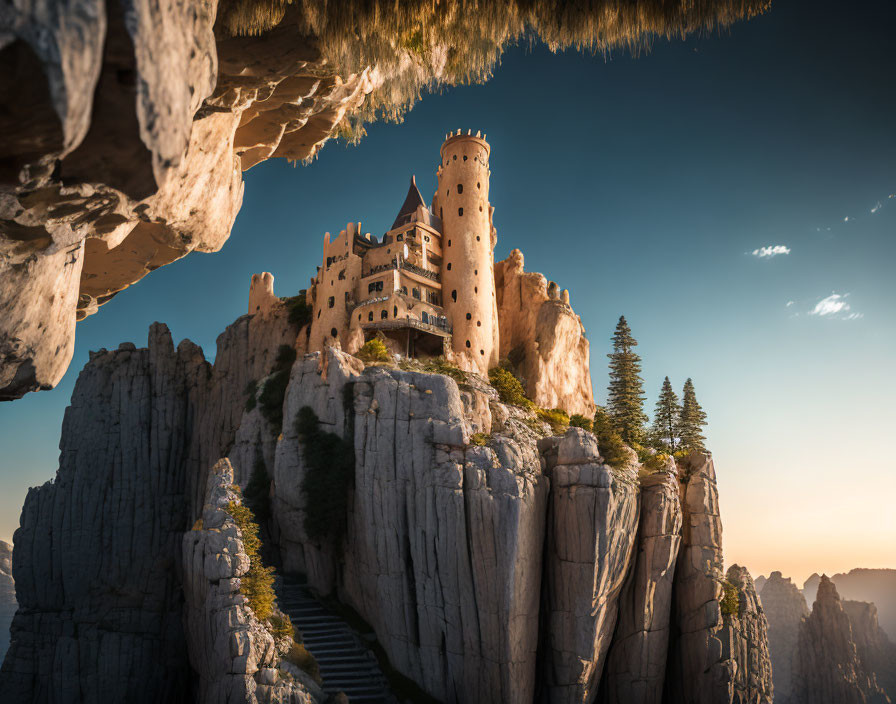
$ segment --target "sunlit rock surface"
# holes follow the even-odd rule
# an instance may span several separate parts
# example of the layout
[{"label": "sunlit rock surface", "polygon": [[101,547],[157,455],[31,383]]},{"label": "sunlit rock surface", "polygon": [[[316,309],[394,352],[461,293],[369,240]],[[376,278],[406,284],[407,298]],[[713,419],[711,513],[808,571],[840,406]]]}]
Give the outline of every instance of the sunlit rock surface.
[{"label": "sunlit rock surface", "polygon": [[571,414],[578,413],[591,417],[595,411],[589,366],[589,345],[582,322],[570,307],[568,291],[560,291],[555,283],[549,282],[542,274],[524,271],[524,258],[520,250],[514,249],[506,260],[495,263],[495,283],[500,332],[500,357],[509,359],[525,382],[527,395],[537,404],[546,408],[562,408]]},{"label": "sunlit rock surface", "polygon": [[258,620],[240,592],[240,578],[249,571],[249,562],[239,527],[227,510],[229,505],[241,503],[241,498],[232,488],[234,478],[232,465],[225,459],[216,463],[209,475],[201,521],[183,536],[183,555],[186,641],[191,665],[199,680],[196,701],[202,704],[218,704],[222,702],[274,702],[285,704],[316,704],[326,699],[320,688],[307,677],[301,682],[294,681],[292,675],[285,676],[280,667],[280,657],[274,637]]},{"label": "sunlit rock surface", "polygon": [[[270,550],[286,573],[305,573],[314,590],[341,600],[369,624],[392,667],[439,701],[528,702],[660,701],[767,703],[771,686],[763,617],[746,571],[733,567],[727,576],[739,593],[738,613],[722,616],[721,529],[712,460],[703,454],[650,475],[634,459],[618,470],[603,463],[594,435],[575,427],[556,437],[528,411],[499,402],[496,392],[475,376],[459,385],[449,376],[364,364],[337,349],[298,357],[288,372],[281,430],[247,401],[269,378],[281,348],[303,334],[288,322],[287,306],[257,292],[265,310],[239,318],[220,336],[214,366],[188,340],[175,347],[165,326],[153,325],[147,349],[124,343],[119,350],[95,352],[80,376],[63,429],[61,462],[56,480],[30,492],[15,539],[14,568],[19,599],[10,649],[0,672],[0,701],[49,702],[53,692],[99,701],[252,701],[249,690],[278,685],[265,637],[253,627],[234,589],[242,567],[239,545],[215,507],[231,495],[230,480],[245,484],[261,459],[271,476]],[[303,481],[307,471],[295,419],[305,405],[355,453],[354,481],[349,489],[344,541],[311,540],[306,533]],[[239,652],[221,651],[224,635],[240,640]]]},{"label": "sunlit rock surface", "polygon": [[800,623],[810,613],[801,592],[789,578],[784,578],[780,572],[772,572],[763,585],[759,594],[768,622],[768,637],[772,668],[776,704],[786,704],[791,696],[793,660],[797,645]]}]

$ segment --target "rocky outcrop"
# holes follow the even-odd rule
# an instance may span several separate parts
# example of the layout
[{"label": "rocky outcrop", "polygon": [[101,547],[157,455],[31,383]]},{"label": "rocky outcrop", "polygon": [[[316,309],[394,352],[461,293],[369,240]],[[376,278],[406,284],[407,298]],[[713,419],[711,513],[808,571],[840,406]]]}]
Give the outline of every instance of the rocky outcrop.
[{"label": "rocky outcrop", "polygon": [[791,697],[793,660],[797,648],[800,624],[810,612],[801,592],[789,578],[783,578],[781,572],[776,571],[771,573],[765,582],[759,595],[768,623],[768,638],[776,704],[787,704]]},{"label": "rocky outcrop", "polygon": [[878,684],[873,672],[868,671],[859,657],[853,637],[849,618],[844,610],[835,586],[826,575],[821,576],[815,601],[810,615],[801,623],[793,669],[791,702],[795,704],[884,704],[890,701]]},{"label": "rocky outcrop", "polygon": [[878,620],[877,608],[871,603],[847,600],[842,600],[842,606],[849,619],[852,634],[858,656],[865,670],[874,674],[878,684],[889,697],[891,701],[896,701],[896,647],[880,626]]},{"label": "rocky outcrop", "polygon": [[635,560],[620,599],[619,614],[611,650],[606,664],[601,701],[610,704],[661,704],[667,664],[674,573],[681,539],[682,517],[678,481],[674,466],[669,470],[644,476],[640,482],[640,513]]},{"label": "rocky outcrop", "polygon": [[571,414],[578,413],[591,417],[595,411],[589,366],[589,345],[582,322],[569,305],[569,293],[538,273],[524,272],[524,259],[520,250],[514,249],[506,260],[495,263],[495,283],[500,333],[500,357],[509,359],[524,382],[527,394],[536,404],[546,408],[562,408]]},{"label": "rocky outcrop", "polygon": [[[763,668],[768,656],[756,632],[761,626],[748,625],[746,629],[731,622],[733,614],[722,615],[724,585],[721,524],[714,466],[710,454],[692,453],[681,465],[681,503],[683,511],[682,544],[676,568],[672,618],[673,628],[666,688],[666,701],[694,704],[739,700],[746,682],[756,675],[763,681],[750,689],[759,692],[758,698],[744,701],[771,701],[770,674],[761,669],[754,672],[753,667]],[[739,663],[736,658],[745,652],[756,653],[754,662]],[[738,589],[739,597],[748,587],[743,583]],[[748,601],[754,592],[750,581]],[[750,612],[750,621],[758,617]],[[748,671],[738,673],[739,666]]]},{"label": "rocky outcrop", "polygon": [[[527,411],[501,403],[495,391],[473,376],[460,386],[448,376],[364,364],[334,348],[301,357],[289,368],[280,433],[247,399],[268,377],[281,346],[297,336],[283,304],[266,296],[257,313],[237,319],[220,337],[214,366],[187,340],[175,349],[165,326],[152,326],[148,350],[125,344],[118,351],[96,353],[83,371],[66,417],[58,479],[30,493],[15,540],[15,574],[21,603],[12,628],[13,644],[0,672],[0,697],[23,702],[49,702],[51,692],[92,701],[264,700],[286,701],[298,695],[284,683],[266,637],[236,593],[243,565],[239,536],[219,509],[236,496],[228,485],[247,480],[256,461],[263,457],[272,478],[270,535],[285,572],[304,572],[317,592],[337,597],[369,623],[392,666],[436,699],[448,702],[594,702],[603,688],[608,701],[655,701],[662,690],[670,702],[765,702],[764,623],[744,570],[729,572],[741,607],[722,617],[721,531],[712,461],[708,455],[691,456],[679,473],[674,464],[649,477],[633,458],[621,469],[603,463],[594,435],[576,427],[556,438]],[[308,536],[303,481],[309,472],[295,420],[305,405],[354,457],[354,477],[345,502],[344,539]]]},{"label": "rocky outcrop", "polygon": [[750,575],[746,568],[733,564],[726,573],[727,586],[737,594],[737,609],[728,614],[722,634],[723,651],[721,655],[734,663],[732,686],[732,701],[738,704],[770,704],[773,700],[772,667],[767,634],[768,624]]},{"label": "rocky outcrop", "polygon": [[240,590],[240,579],[249,571],[249,558],[245,551],[240,530],[228,509],[231,504],[241,504],[241,497],[231,488],[234,482],[233,469],[227,459],[218,462],[210,472],[202,514],[195,527],[183,535],[183,559],[185,610],[184,621],[190,663],[198,679],[198,695],[196,701],[202,704],[226,702],[301,704],[315,704],[324,700],[323,692],[307,677],[300,683],[279,667],[280,659],[275,638],[258,620]]},{"label": "rocky outcrop", "polygon": [[196,405],[205,390],[208,366],[198,347],[186,341],[175,350],[166,327],[153,326],[147,349],[125,344],[116,351],[95,353],[78,379],[63,425],[59,468],[55,480],[29,491],[15,536],[14,571],[19,608],[11,628],[11,644],[0,675],[0,700],[13,702],[79,701],[88,702],[127,701],[134,702],[185,701],[189,692],[189,674],[182,627],[182,595],[178,573],[181,537],[189,519],[187,459],[197,418]]},{"label": "rocky outcrop", "polygon": [[4,541],[0,541],[0,656],[5,656],[9,643],[9,628],[17,606],[14,581],[12,574],[12,558],[13,546]]},{"label": "rocky outcrop", "polygon": [[549,506],[545,561],[545,581],[542,616],[546,654],[544,679],[548,700],[554,702],[589,702],[595,698],[617,618],[620,592],[632,561],[639,507],[636,469],[630,465],[616,470],[602,463],[594,436],[580,429],[570,429],[556,447],[556,458],[549,459],[548,470],[552,486]]},{"label": "rocky outcrop", "polygon": [[[846,573],[838,573],[830,577],[843,599],[868,602],[873,603],[877,608],[881,628],[887,633],[890,640],[896,643],[896,569],[873,569],[855,568]],[[814,602],[820,579],[819,574],[814,574],[804,583],[803,592],[808,604]]]}]

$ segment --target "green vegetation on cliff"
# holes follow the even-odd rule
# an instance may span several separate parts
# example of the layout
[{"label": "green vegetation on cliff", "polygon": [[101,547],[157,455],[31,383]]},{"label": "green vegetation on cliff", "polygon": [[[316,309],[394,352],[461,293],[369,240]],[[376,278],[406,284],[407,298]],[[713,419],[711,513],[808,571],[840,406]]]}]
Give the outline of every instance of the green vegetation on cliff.
[{"label": "green vegetation on cliff", "polygon": [[300,409],[296,421],[296,429],[302,449],[306,472],[301,487],[305,508],[304,529],[310,539],[318,541],[331,541],[338,546],[346,531],[348,493],[354,478],[355,457],[353,444],[333,433],[321,431],[318,417],[310,407],[306,406]]},{"label": "green vegetation on cliff", "polygon": [[620,316],[612,340],[612,352],[608,355],[610,363],[607,409],[616,430],[624,441],[629,444],[641,443],[644,438],[644,426],[648,419],[643,410],[643,381],[641,377],[641,358],[634,350],[637,343],[624,316]]}]

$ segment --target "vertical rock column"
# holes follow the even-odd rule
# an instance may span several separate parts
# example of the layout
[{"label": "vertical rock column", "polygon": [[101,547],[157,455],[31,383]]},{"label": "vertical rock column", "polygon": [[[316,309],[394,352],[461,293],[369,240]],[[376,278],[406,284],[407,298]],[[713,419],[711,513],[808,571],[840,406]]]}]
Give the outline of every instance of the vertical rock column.
[{"label": "vertical rock column", "polygon": [[768,638],[776,704],[785,704],[789,703],[792,687],[792,665],[797,645],[800,622],[810,613],[801,592],[789,578],[785,579],[780,572],[771,572],[760,593],[760,599],[768,621]]},{"label": "vertical rock column", "polygon": [[545,694],[552,704],[591,702],[595,700],[605,658],[615,628],[621,590],[632,561],[638,517],[638,483],[635,469],[628,467],[617,470],[602,463],[594,436],[580,429],[570,428],[558,445],[556,465],[548,471],[553,486],[550,498],[546,545],[543,608],[545,660]]},{"label": "vertical rock column", "polygon": [[683,522],[682,543],[676,570],[674,587],[672,639],[665,700],[674,704],[715,704],[732,701],[735,664],[723,656],[722,638],[719,633],[723,626],[721,607],[723,573],[722,532],[714,467],[711,456],[707,453],[693,453],[681,464]]},{"label": "vertical rock column", "polygon": [[723,657],[732,660],[735,664],[731,702],[735,704],[771,704],[773,698],[772,669],[768,643],[768,625],[751,577],[747,569],[733,564],[726,573],[726,580],[737,591],[738,603],[737,612],[726,616],[724,620],[725,626],[722,631]]},{"label": "vertical rock column", "polygon": [[677,476],[672,465],[672,470],[651,474],[641,479],[641,507],[636,558],[631,575],[627,581],[620,600],[618,621],[602,682],[602,701],[608,704],[661,704],[667,659],[673,580],[681,537],[682,517]]},{"label": "vertical rock column", "polygon": [[199,679],[197,704],[277,702],[283,704],[316,704],[324,699],[323,693],[310,679],[300,684],[280,676],[280,661],[274,637],[258,620],[240,590],[240,579],[248,573],[250,561],[245,551],[241,531],[227,508],[231,504],[239,504],[241,499],[231,488],[234,482],[233,468],[228,460],[222,459],[211,469],[201,521],[183,536],[183,555],[186,635],[190,662]]}]

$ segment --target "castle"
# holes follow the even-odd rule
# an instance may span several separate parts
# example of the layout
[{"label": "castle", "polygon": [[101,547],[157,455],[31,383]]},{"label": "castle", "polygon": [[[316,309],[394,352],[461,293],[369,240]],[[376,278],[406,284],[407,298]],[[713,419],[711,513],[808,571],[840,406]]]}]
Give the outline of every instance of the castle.
[{"label": "castle", "polygon": [[[539,274],[524,273],[522,253],[514,249],[507,260],[494,263],[496,232],[492,221],[494,209],[489,202],[490,148],[483,134],[448,133],[440,151],[437,192],[427,208],[413,177],[406,197],[392,225],[381,239],[361,231],[361,223],[351,223],[334,238],[324,234],[323,261],[305,294],[313,318],[297,341],[298,351],[311,352],[335,345],[352,354],[373,337],[382,337],[392,353],[408,357],[445,357],[466,371],[484,375],[502,359],[509,358],[532,399],[539,405],[592,414],[594,407],[589,368],[588,344],[580,319],[571,310],[568,293]],[[262,313],[274,306],[273,278],[266,274],[253,276],[249,314]]]}]

